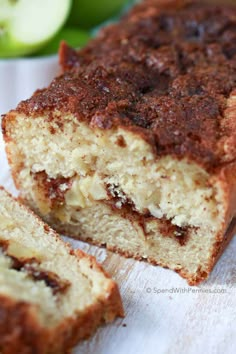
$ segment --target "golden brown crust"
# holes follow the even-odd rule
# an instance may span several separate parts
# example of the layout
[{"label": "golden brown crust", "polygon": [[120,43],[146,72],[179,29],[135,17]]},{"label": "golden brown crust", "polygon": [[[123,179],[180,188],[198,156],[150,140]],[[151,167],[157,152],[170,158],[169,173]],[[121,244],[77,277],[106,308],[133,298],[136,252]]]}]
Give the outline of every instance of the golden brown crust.
[{"label": "golden brown crust", "polygon": [[23,302],[17,302],[7,297],[0,295],[0,352],[3,354],[11,354],[15,353],[28,354],[42,354],[46,353],[47,344],[49,339],[47,332],[42,328],[39,327],[37,316],[37,308],[31,305]]},{"label": "golden brown crust", "polygon": [[[167,1],[168,6],[160,5],[159,1],[152,0],[139,4],[119,23],[104,29],[97,39],[93,40],[86,48],[78,52],[76,62],[74,53],[63,45],[61,62],[72,60],[71,70],[53,81],[48,89],[37,91],[31,99],[23,102],[19,105],[16,112],[28,114],[35,118],[45,112],[49,114],[49,119],[57,121],[59,129],[63,129],[63,115],[71,112],[80,120],[86,121],[91,127],[95,126],[101,129],[109,129],[115,126],[121,126],[125,129],[134,131],[151,144],[157,157],[168,154],[180,157],[188,157],[202,165],[209,170],[214,170],[219,164],[236,160],[235,152],[230,154],[224,151],[222,144],[222,136],[232,141],[232,131],[225,121],[224,113],[227,105],[227,99],[236,86],[236,68],[235,64],[236,48],[236,8],[228,6],[217,6],[179,1]],[[53,117],[54,110],[61,112],[61,116]],[[227,120],[233,122],[234,117]]]},{"label": "golden brown crust", "polygon": [[[72,318],[70,318],[65,321],[53,331],[51,340],[53,344],[52,349],[49,353],[52,354],[63,354],[68,348],[72,348],[79,341],[87,338],[91,336],[100,325],[113,321],[116,316],[124,317],[124,313],[118,288],[118,286],[113,282],[110,286],[108,293],[107,299],[101,298],[99,302],[89,307],[86,312],[81,314],[77,314]],[[95,259],[94,261],[94,266],[97,267]]]},{"label": "golden brown crust", "polygon": [[9,298],[0,295],[0,348],[1,354],[14,354],[18,353],[25,354],[64,354],[67,349],[73,347],[78,341],[87,338],[92,335],[97,328],[102,324],[112,321],[117,316],[125,316],[122,308],[120,296],[117,285],[114,283],[110,285],[109,294],[106,300],[102,299],[99,303],[93,305],[88,308],[85,313],[75,315],[73,318],[67,319],[56,328],[52,330],[48,330],[39,326],[37,318],[37,309],[27,303],[21,302],[16,302]]}]

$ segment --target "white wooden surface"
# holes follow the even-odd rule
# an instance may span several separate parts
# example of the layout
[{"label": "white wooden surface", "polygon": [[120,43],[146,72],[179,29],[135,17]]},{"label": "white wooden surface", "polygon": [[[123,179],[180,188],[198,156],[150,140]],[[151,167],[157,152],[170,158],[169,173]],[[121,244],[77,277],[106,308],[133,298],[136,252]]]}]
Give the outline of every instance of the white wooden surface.
[{"label": "white wooden surface", "polygon": [[[185,281],[172,271],[153,266],[146,263],[124,258],[118,255],[84,243],[66,238],[76,248],[80,248],[95,256],[119,284],[126,314],[125,319],[117,319],[113,324],[101,327],[91,339],[83,342],[74,349],[73,354],[177,354],[181,353],[190,354],[206,353],[211,354],[231,354],[236,353],[236,264],[235,260],[236,248],[236,239],[235,237],[216,266],[208,281],[198,287],[189,287]],[[15,193],[8,166],[5,158],[3,142],[0,136],[0,184],[4,185],[9,191]],[[221,293],[213,293],[217,290]]]}]

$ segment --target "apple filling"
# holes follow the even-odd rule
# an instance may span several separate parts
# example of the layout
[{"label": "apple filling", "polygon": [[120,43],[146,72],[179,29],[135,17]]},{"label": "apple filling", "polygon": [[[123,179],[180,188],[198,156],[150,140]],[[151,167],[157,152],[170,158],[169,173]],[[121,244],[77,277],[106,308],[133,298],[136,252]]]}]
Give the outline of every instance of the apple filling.
[{"label": "apple filling", "polygon": [[0,57],[17,57],[35,52],[48,42],[49,42],[62,26],[66,19],[70,10],[71,2],[70,0],[66,0],[62,1],[58,0],[52,0],[49,2],[45,0],[24,1],[14,0],[1,0],[0,23]]},{"label": "apple filling", "polygon": [[[23,139],[18,138],[18,147],[20,154],[24,156],[25,168],[20,167],[18,178],[24,198],[35,202],[41,214],[53,213],[62,221],[69,222],[73,211],[90,207],[97,203],[109,203],[112,199],[116,200],[115,207],[120,210],[127,203],[131,205],[133,210],[141,215],[149,215],[157,219],[163,219],[170,220],[172,224],[181,227],[207,227],[212,231],[218,228],[224,216],[224,208],[220,203],[222,190],[208,173],[197,164],[186,159],[178,160],[171,156],[164,156],[157,159],[150,145],[143,139],[134,133],[121,128],[110,130],[92,129],[84,123],[76,121],[73,116],[66,116],[63,120],[63,127],[57,130],[56,135],[51,133],[51,125],[47,125],[45,117],[35,119],[33,126],[26,117],[21,132],[17,131],[18,136],[22,134]],[[31,191],[29,196],[24,195],[27,191]],[[39,128],[42,134],[36,134]],[[48,140],[48,144],[43,143]]]}]

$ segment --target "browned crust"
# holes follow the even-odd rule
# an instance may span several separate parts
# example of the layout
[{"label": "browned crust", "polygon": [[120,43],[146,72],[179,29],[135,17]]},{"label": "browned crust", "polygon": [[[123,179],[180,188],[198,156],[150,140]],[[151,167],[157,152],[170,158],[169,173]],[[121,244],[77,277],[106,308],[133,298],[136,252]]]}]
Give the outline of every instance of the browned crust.
[{"label": "browned crust", "polygon": [[37,317],[37,309],[31,305],[21,302],[16,302],[8,297],[0,295],[0,352],[3,354],[11,354],[16,353],[29,354],[33,353],[33,348],[35,354],[42,354],[46,353],[46,347],[45,345],[48,341],[48,335],[44,330],[39,328]]},{"label": "browned crust", "polygon": [[87,308],[84,313],[75,315],[73,318],[67,318],[56,328],[52,330],[48,330],[40,326],[37,317],[37,308],[27,303],[14,301],[8,297],[0,296],[0,348],[1,354],[14,354],[18,353],[25,354],[64,354],[67,349],[73,347],[78,341],[90,337],[101,324],[113,321],[116,316],[123,316],[124,314],[117,285],[112,283],[109,290],[109,295],[106,300],[102,299],[97,303]]},{"label": "browned crust", "polygon": [[[150,0],[134,7],[130,13],[121,20],[120,24],[113,25],[106,29],[84,49],[76,54],[63,44],[61,51],[61,62],[72,62],[71,70],[53,81],[48,89],[37,91],[32,98],[21,103],[15,112],[30,115],[35,118],[44,113],[49,113],[49,119],[58,122],[58,129],[63,129],[63,114],[72,113],[81,121],[85,121],[92,127],[107,129],[118,126],[134,132],[150,143],[157,157],[169,154],[179,158],[186,157],[196,161],[210,171],[214,170],[222,163],[235,161],[236,153],[230,154],[224,151],[221,137],[225,136],[232,140],[231,145],[235,145],[236,137],[232,132],[233,118],[228,119],[226,124],[224,114],[227,99],[236,86],[236,69],[235,65],[236,47],[236,8],[225,5],[214,6],[202,3],[176,0],[164,2]],[[53,117],[54,110],[61,111],[61,116]],[[14,116],[14,110],[4,121]],[[7,125],[3,122],[3,129]]]},{"label": "browned crust", "polygon": [[[87,338],[92,335],[99,325],[112,321],[118,316],[124,317],[124,312],[118,286],[114,281],[110,280],[109,288],[105,297],[101,295],[97,302],[89,307],[83,313],[75,313],[73,317],[67,318],[55,328],[49,329],[42,327],[38,320],[38,310],[36,306],[25,302],[14,300],[4,295],[0,295],[0,350],[1,354],[64,354],[67,349],[72,347],[80,340]],[[80,250],[74,250],[67,244],[62,241],[57,233],[53,230],[29,209],[21,203],[22,208],[26,209],[30,213],[34,215],[38,223],[43,224],[46,232],[51,232],[51,237],[55,237],[58,242],[62,242],[65,246],[70,254],[75,256],[80,259],[85,258],[89,260],[91,268],[95,270],[103,273],[106,278],[110,279],[110,277],[97,262],[95,258],[86,254]],[[0,189],[5,189],[0,186]]]},{"label": "browned crust", "polygon": [[[130,130],[144,139],[151,145],[155,154],[159,157],[162,153],[171,156],[188,158],[190,162],[195,159],[201,165],[208,170],[211,175],[220,176],[225,190],[227,189],[228,196],[225,200],[226,208],[228,211],[225,222],[226,226],[231,218],[229,214],[235,214],[236,206],[236,161],[236,102],[229,103],[232,97],[236,97],[236,68],[235,64],[236,48],[236,34],[235,27],[236,9],[225,6],[217,7],[211,6],[199,5],[191,1],[180,1],[174,0],[159,2],[154,0],[150,0],[143,4],[139,5],[132,10],[131,13],[122,20],[121,25],[115,25],[102,32],[98,38],[91,42],[89,46],[82,51],[77,53],[77,62],[83,71],[74,70],[55,82],[46,90],[36,92],[32,99],[22,103],[15,112],[13,111],[3,118],[2,126],[9,163],[13,168],[12,172],[16,186],[20,189],[17,178],[17,174],[22,166],[12,166],[11,155],[8,144],[11,140],[11,136],[9,126],[14,125],[14,121],[17,113],[24,112],[32,115],[32,119],[42,112],[49,112],[49,124],[51,119],[55,119],[51,114],[54,107],[61,110],[62,115],[67,112],[73,112],[72,106],[80,107],[80,98],[84,105],[89,99],[88,111],[83,110],[83,119],[87,120],[91,127],[95,126],[101,129],[109,129],[113,123],[110,122],[114,120],[124,128]],[[129,121],[127,124],[127,117],[123,117],[122,121],[117,118],[116,109],[126,107],[127,103],[124,99],[120,101],[118,106],[115,101],[110,102],[109,97],[104,93],[108,104],[107,108],[101,112],[99,112],[100,103],[97,95],[101,90],[96,87],[87,87],[85,82],[83,85],[79,80],[80,75],[89,75],[91,69],[91,65],[95,67],[95,72],[98,65],[103,73],[104,68],[102,62],[106,64],[107,56],[106,49],[108,44],[111,45],[114,38],[115,43],[111,51],[111,60],[115,60],[112,52],[117,49],[121,56],[120,61],[112,63],[119,66],[123,63],[122,59],[125,54],[122,49],[120,54],[120,45],[115,39],[122,37],[128,32],[132,40],[138,45],[141,42],[136,42],[139,31],[133,32],[133,26],[129,27],[130,22],[140,27],[140,21],[147,20],[159,15],[164,8],[170,19],[173,19],[177,12],[181,17],[181,11],[186,11],[198,22],[206,25],[205,21],[206,13],[209,15],[214,14],[218,16],[219,25],[222,26],[222,20],[224,24],[220,31],[221,34],[215,38],[215,27],[212,34],[214,47],[210,48],[206,47],[205,50],[211,49],[214,52],[218,43],[221,39],[226,47],[232,51],[232,58],[228,60],[226,58],[220,59],[217,50],[203,73],[203,75],[211,85],[212,75],[208,79],[209,70],[213,67],[220,70],[214,72],[214,78],[216,78],[213,87],[208,87],[207,96],[212,97],[219,103],[220,113],[218,118],[214,113],[211,117],[211,111],[199,111],[194,122],[190,116],[191,125],[187,120],[181,130],[190,129],[187,145],[184,146],[185,137],[180,136],[180,145],[175,143],[176,137],[168,135],[172,128],[178,128],[180,121],[172,127],[171,123],[164,115],[165,122],[162,133],[169,142],[166,151],[157,150],[159,143],[155,141],[158,134],[153,134],[153,129],[150,127],[144,127],[137,122]],[[107,73],[104,73],[94,79],[97,83],[101,84],[105,82],[109,84]],[[179,90],[191,88],[193,83],[185,81],[177,85]],[[69,59],[72,55],[70,50],[63,43],[62,52],[66,52],[64,60]],[[143,124],[154,114],[149,110],[143,111]],[[223,67],[232,68],[232,75],[225,75]],[[147,34],[141,26],[145,40],[150,39],[151,33]],[[59,116],[58,121],[58,127],[63,128],[63,122]],[[194,56],[201,47],[195,43]],[[136,64],[132,62],[129,67],[131,74]],[[179,100],[175,112],[177,116],[181,113],[178,107]],[[91,117],[92,106],[96,112],[95,116]],[[131,45],[133,51],[138,55],[138,47],[133,48]],[[113,108],[107,116],[107,110],[108,106]],[[76,69],[76,64],[73,56],[73,63],[72,67]],[[210,21],[217,27],[213,16]],[[168,105],[164,113],[168,116]],[[101,53],[101,58],[96,56],[97,52]],[[191,99],[191,95],[189,94],[184,98]],[[206,96],[199,96],[201,101]],[[164,96],[161,96],[161,100],[165,102]],[[192,110],[196,108],[193,101]],[[203,147],[203,155],[201,156],[201,147]],[[191,49],[188,56],[193,54]],[[86,96],[87,89],[91,90]],[[125,88],[128,82],[124,81]],[[152,103],[155,107],[155,99]],[[126,96],[127,100],[132,99]],[[101,50],[96,50],[99,46]],[[127,51],[130,47],[125,47]],[[141,74],[139,78],[144,78]],[[110,78],[114,81],[114,76]],[[152,80],[149,75],[148,80]],[[222,90],[226,90],[224,95]],[[72,95],[72,90],[76,93]],[[159,101],[157,107],[161,105]],[[103,52],[106,54],[103,58]],[[224,85],[230,85],[225,88]],[[219,96],[218,91],[222,93]],[[127,96],[127,92],[123,93]],[[209,143],[212,148],[209,148]],[[176,151],[180,148],[179,152]]]},{"label": "browned crust", "polygon": [[[59,353],[64,354],[65,350],[74,346],[80,340],[90,337],[101,324],[112,322],[117,316],[124,317],[124,312],[118,287],[115,282],[111,281],[106,298],[102,297],[99,298],[97,303],[91,306],[83,314],[77,314],[72,318],[68,318],[55,329],[53,330],[52,339],[53,345],[57,344],[50,353],[55,354]],[[89,258],[92,268],[102,272],[107,277],[109,277],[107,273],[103,270],[102,266],[98,264],[95,258],[86,254],[82,250],[71,251],[80,258]],[[59,333],[61,338],[58,343]]]}]

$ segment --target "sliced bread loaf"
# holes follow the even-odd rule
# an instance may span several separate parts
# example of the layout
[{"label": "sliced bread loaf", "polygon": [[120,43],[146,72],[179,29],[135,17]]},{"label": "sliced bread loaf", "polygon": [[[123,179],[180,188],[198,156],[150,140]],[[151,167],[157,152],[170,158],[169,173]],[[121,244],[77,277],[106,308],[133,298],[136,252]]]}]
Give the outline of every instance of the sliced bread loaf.
[{"label": "sliced bread loaf", "polygon": [[65,73],[55,79],[49,87],[38,91],[28,100],[22,102],[3,118],[3,130],[8,158],[14,181],[21,194],[21,198],[58,231],[79,239],[102,245],[123,255],[145,260],[174,270],[186,278],[189,284],[195,285],[208,277],[220,255],[234,234],[236,217],[236,8],[224,5],[217,6],[198,1],[168,1],[146,0],[138,4],[118,23],[105,28],[88,46],[77,52],[62,44],[60,52],[61,63]]},{"label": "sliced bread loaf", "polygon": [[0,188],[0,324],[0,353],[5,354],[15,353],[28,354],[65,353],[65,349],[70,348],[79,340],[87,337],[103,322],[110,322],[117,316],[123,316],[122,304],[117,286],[96,262],[94,258],[85,254],[80,250],[75,251],[61,240],[58,235],[30,211],[11,197],[4,189]]}]

